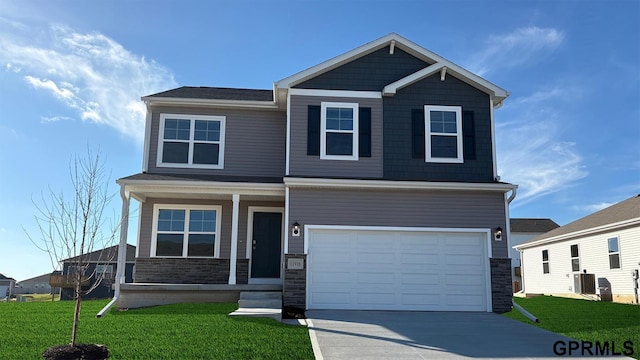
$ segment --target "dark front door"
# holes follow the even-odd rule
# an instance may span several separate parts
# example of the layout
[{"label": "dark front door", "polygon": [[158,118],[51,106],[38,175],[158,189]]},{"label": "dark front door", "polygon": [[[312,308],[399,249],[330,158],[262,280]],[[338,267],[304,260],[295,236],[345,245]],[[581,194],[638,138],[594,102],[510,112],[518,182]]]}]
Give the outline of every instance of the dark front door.
[{"label": "dark front door", "polygon": [[251,278],[280,278],[281,245],[282,229],[282,214],[269,212],[253,212],[253,238],[252,243]]}]

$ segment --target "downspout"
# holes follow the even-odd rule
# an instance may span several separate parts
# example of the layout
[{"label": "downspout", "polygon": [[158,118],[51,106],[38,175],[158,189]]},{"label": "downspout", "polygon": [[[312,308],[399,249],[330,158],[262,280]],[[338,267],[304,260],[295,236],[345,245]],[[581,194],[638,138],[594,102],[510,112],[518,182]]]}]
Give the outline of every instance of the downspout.
[{"label": "downspout", "polygon": [[122,208],[120,232],[120,239],[118,251],[117,267],[116,271],[114,297],[104,308],[97,313],[96,317],[101,318],[111,307],[117,303],[120,295],[120,285],[125,282],[127,243],[129,212],[130,198],[129,194],[125,189],[125,184],[121,185],[120,193],[123,203]]}]

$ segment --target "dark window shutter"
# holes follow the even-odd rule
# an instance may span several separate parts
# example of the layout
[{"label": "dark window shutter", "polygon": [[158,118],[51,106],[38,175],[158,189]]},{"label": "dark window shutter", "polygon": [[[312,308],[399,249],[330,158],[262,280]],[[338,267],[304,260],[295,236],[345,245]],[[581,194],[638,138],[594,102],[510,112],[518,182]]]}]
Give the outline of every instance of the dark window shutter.
[{"label": "dark window shutter", "polygon": [[476,158],[475,130],[474,111],[463,111],[462,120],[463,146],[463,155],[465,160],[475,160]]},{"label": "dark window shutter", "polygon": [[371,157],[371,108],[359,108],[359,157]]},{"label": "dark window shutter", "polygon": [[425,159],[425,128],[424,109],[412,109],[412,157],[418,159]]},{"label": "dark window shutter", "polygon": [[307,155],[320,155],[320,135],[321,111],[321,107],[316,105],[308,105],[308,119],[307,150]]}]

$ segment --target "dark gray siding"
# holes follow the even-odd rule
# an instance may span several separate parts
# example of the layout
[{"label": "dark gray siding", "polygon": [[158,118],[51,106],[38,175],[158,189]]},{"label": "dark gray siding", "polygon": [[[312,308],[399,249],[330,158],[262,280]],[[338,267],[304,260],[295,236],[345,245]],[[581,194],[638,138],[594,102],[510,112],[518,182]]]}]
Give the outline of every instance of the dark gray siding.
[{"label": "dark gray siding", "polygon": [[[163,107],[153,109],[150,140],[148,173],[178,174],[195,174],[274,177],[283,176],[285,171],[286,116],[284,112],[265,110],[243,110],[192,108]],[[198,169],[157,167],[157,161],[160,117],[160,113],[226,116],[224,169]]]},{"label": "dark gray siding", "polygon": [[[222,205],[220,257],[226,259],[230,258],[231,238],[232,212],[232,202],[228,200],[188,200],[166,199],[149,199],[141,205],[140,215],[141,217],[139,243],[139,258],[146,258],[150,257],[153,220],[153,204],[203,205]],[[249,206],[275,207],[284,207],[284,201],[243,201],[241,196],[239,211],[238,244],[238,259],[246,258],[247,226]]]},{"label": "dark gray siding", "polygon": [[389,54],[389,46],[383,48],[304,82],[293,87],[297,88],[318,89],[349,90],[368,91],[380,91],[387,85],[431,65],[395,47],[394,55]]},{"label": "dark gray siding", "polygon": [[[290,204],[289,223],[296,221],[302,225],[342,225],[365,226],[462,228],[506,228],[504,198],[503,193],[471,191],[405,191],[401,190],[309,189],[290,189]],[[304,253],[304,236],[294,237],[289,235],[289,253]],[[508,257],[506,238],[499,242],[492,241],[493,257]]]},{"label": "dark gray siding", "polygon": [[[463,181],[488,182],[493,181],[493,166],[489,99],[488,95],[447,73],[445,81],[440,81],[440,75],[436,74],[400,90],[392,97],[384,97],[384,179],[424,180],[435,181]],[[411,138],[412,122],[411,113],[412,109],[423,109],[425,105],[438,105],[461,106],[463,111],[473,111],[475,120],[476,160],[465,159],[462,164],[440,163],[426,163],[424,159],[412,159],[412,147]]]},{"label": "dark gray siding", "polygon": [[[290,113],[291,132],[290,147],[290,176],[340,177],[371,178],[382,178],[382,99],[347,98],[304,96],[291,96]],[[371,157],[360,157],[358,161],[335,160],[321,160],[319,155],[307,155],[307,127],[308,105],[319,105],[324,101],[358,103],[360,107],[371,107]]]}]

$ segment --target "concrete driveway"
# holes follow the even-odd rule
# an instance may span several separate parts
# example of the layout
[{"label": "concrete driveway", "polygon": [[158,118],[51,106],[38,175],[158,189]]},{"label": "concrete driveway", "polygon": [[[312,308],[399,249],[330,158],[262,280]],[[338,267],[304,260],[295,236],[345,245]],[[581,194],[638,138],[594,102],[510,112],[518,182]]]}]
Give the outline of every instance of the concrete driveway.
[{"label": "concrete driveway", "polygon": [[[481,312],[429,312],[310,310],[305,312],[316,359],[443,359],[482,358],[537,358],[557,359],[559,355],[554,354],[554,344],[558,341],[563,341],[567,349],[569,338],[491,313]],[[582,355],[574,351],[572,355]],[[566,353],[562,357],[570,355]]]}]

